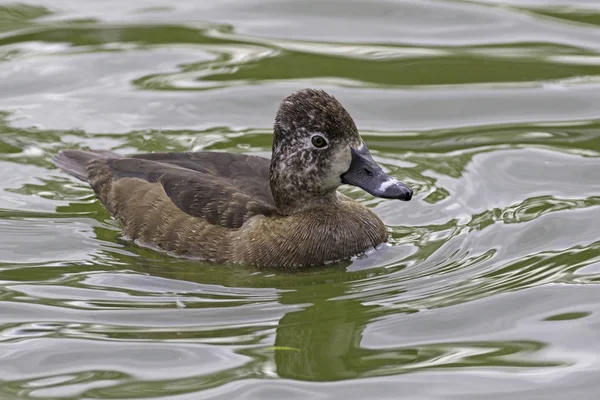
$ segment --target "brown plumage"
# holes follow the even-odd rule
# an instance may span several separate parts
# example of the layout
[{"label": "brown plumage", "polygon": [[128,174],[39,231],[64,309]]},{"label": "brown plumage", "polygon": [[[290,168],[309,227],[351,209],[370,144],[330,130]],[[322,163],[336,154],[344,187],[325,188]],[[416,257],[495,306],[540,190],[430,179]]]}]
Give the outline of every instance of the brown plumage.
[{"label": "brown plumage", "polygon": [[285,98],[276,118],[272,159],[246,155],[216,152],[162,153],[142,154],[124,157],[114,153],[99,151],[65,150],[53,159],[56,165],[68,173],[89,183],[104,206],[122,225],[126,235],[143,243],[156,246],[174,255],[192,257],[223,263],[236,263],[285,269],[295,269],[348,259],[386,241],[388,236],[385,226],[375,214],[362,205],[337,192],[337,187],[343,183],[354,184],[377,196],[409,200],[413,193],[408,187],[385,174],[372,159],[351,118],[339,102],[322,91],[303,90]]}]

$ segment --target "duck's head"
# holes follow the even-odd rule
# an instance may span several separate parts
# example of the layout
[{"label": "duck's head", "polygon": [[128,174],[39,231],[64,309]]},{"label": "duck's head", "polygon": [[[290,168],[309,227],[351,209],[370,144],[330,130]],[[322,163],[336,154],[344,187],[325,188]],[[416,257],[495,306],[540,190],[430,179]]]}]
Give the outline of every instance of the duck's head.
[{"label": "duck's head", "polygon": [[412,190],[403,183],[387,175],[373,159],[366,145],[360,136],[353,120],[340,102],[322,90],[304,89],[288,96],[282,101],[275,120],[274,129],[273,151],[270,170],[271,188],[275,201],[280,212],[289,213],[299,210],[313,207],[331,200],[340,184],[350,184],[361,188],[374,196],[407,201],[412,198]]}]

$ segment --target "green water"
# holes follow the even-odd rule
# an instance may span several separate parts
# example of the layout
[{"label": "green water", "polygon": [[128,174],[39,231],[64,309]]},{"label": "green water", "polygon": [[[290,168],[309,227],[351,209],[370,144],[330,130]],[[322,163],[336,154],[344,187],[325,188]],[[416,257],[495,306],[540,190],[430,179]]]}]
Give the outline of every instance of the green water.
[{"label": "green water", "polygon": [[[0,1],[0,399],[391,399],[580,400],[600,397],[600,76],[600,3],[596,0],[385,0],[319,1],[253,0],[202,1],[185,0],[34,0],[20,3]],[[269,155],[273,115],[281,98],[300,87],[321,87],[339,98],[353,116],[376,159],[394,176],[416,189],[410,203],[376,199],[353,187],[342,191],[373,208],[391,230],[391,245],[346,266],[292,275],[173,259],[127,242],[88,187],[54,168],[50,156],[64,148],[101,148],[123,152],[208,149]]]}]

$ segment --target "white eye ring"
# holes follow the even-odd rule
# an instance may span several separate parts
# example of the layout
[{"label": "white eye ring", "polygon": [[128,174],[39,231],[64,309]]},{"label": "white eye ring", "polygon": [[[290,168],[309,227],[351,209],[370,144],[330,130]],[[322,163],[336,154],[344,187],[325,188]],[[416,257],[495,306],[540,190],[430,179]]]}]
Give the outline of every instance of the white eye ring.
[{"label": "white eye ring", "polygon": [[326,140],[323,136],[319,135],[313,135],[311,138],[311,142],[314,147],[319,148],[325,148],[328,144]]}]

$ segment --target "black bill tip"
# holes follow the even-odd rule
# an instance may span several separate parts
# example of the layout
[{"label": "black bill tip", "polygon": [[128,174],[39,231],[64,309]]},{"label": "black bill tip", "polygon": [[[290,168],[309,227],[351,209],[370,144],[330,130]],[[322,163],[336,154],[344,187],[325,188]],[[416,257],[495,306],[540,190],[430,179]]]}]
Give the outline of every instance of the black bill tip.
[{"label": "black bill tip", "polygon": [[389,178],[389,180],[382,181],[379,187],[373,189],[371,192],[372,195],[384,198],[398,199],[404,201],[411,201],[413,194],[413,190],[405,184],[393,178]]}]

